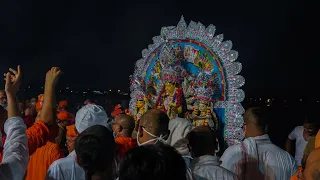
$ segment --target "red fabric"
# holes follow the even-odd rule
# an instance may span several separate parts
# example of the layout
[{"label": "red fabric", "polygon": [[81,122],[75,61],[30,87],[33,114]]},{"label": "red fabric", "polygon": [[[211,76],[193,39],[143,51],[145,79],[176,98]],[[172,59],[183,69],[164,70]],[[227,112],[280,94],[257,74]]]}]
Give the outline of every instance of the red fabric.
[{"label": "red fabric", "polygon": [[129,150],[134,148],[138,147],[137,140],[130,137],[119,137],[115,139],[116,145],[117,143],[116,153],[120,160],[121,159],[122,159]]},{"label": "red fabric", "polygon": [[297,170],[296,174],[295,174],[289,179],[292,180],[299,180],[300,178],[298,177],[301,177],[303,172],[303,170],[301,166],[298,167],[298,172]]},{"label": "red fabric", "polygon": [[43,102],[44,98],[44,94],[40,94],[38,97],[38,101],[41,102]]},{"label": "red fabric", "polygon": [[32,126],[35,120],[31,115],[28,115],[24,117],[24,122],[27,127],[28,128]]},{"label": "red fabric", "polygon": [[38,111],[42,109],[42,105],[43,103],[39,101],[39,102],[36,103],[36,110]]},{"label": "red fabric", "polygon": [[65,100],[59,102],[59,106],[60,108],[64,108],[68,106],[68,102]]},{"label": "red fabric", "polygon": [[42,109],[43,102],[44,100],[44,94],[40,94],[38,97],[38,102],[36,104],[36,110],[38,111]]},{"label": "red fabric", "polygon": [[77,137],[78,135],[75,128],[75,127],[74,123],[73,125],[67,126],[66,129],[67,129],[66,136],[73,137]]},{"label": "red fabric", "polygon": [[114,109],[114,110],[111,114],[112,117],[114,117],[120,114],[124,113],[124,111],[121,105],[119,104],[117,104]]},{"label": "red fabric", "polygon": [[2,162],[3,154],[3,148],[6,138],[4,135],[1,140],[2,142],[2,147],[0,149],[0,164]]},{"label": "red fabric", "polygon": [[75,119],[74,115],[66,111],[61,111],[63,112],[58,113],[57,118],[58,116],[58,119],[63,121],[66,120],[74,121]]}]

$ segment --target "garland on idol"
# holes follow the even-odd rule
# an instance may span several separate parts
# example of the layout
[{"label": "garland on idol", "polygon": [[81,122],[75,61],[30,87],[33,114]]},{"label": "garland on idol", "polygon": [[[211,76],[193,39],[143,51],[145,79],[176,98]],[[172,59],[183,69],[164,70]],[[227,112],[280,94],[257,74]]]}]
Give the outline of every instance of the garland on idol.
[{"label": "garland on idol", "polygon": [[152,38],[153,42],[147,49],[142,50],[142,58],[136,62],[134,73],[131,77],[130,91],[131,89],[130,114],[137,119],[148,109],[153,108],[157,108],[166,112],[170,118],[181,117],[188,118],[196,126],[204,125],[218,130],[226,143],[230,146],[243,140],[244,136],[242,128],[243,124],[243,117],[244,109],[240,103],[244,100],[245,94],[241,88],[245,84],[245,79],[240,74],[242,67],[241,63],[237,62],[238,52],[232,49],[232,42],[228,40],[223,42],[223,34],[215,35],[216,26],[210,25],[206,27],[202,24],[191,21],[188,26],[182,16],[177,26],[162,27],[160,35]]}]

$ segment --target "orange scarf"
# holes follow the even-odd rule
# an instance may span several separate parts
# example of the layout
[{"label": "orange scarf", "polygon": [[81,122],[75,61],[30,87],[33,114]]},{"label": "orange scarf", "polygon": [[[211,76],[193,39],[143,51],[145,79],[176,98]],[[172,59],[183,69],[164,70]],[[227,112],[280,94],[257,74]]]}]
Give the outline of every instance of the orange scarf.
[{"label": "orange scarf", "polygon": [[119,137],[115,139],[115,141],[117,145],[116,151],[117,155],[120,159],[122,159],[128,150],[129,151],[131,149],[138,147],[136,139],[134,139],[130,137]]}]

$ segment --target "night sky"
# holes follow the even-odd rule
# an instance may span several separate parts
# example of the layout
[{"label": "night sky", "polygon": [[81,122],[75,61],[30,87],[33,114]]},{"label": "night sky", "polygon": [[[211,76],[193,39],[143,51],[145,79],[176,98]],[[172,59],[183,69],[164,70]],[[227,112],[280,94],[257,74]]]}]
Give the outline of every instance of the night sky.
[{"label": "night sky", "polygon": [[[317,50],[316,33],[315,26],[319,15],[315,7],[308,9],[302,0],[266,1],[249,0],[245,1],[234,0],[230,1],[185,1],[169,0],[137,2],[133,1],[67,1],[63,0],[49,1],[31,0],[18,1],[7,0],[0,3],[0,71],[4,72],[10,66],[22,65],[25,73],[25,83],[40,87],[44,83],[45,72],[53,65],[61,67],[65,71],[61,83],[65,86],[69,86],[81,88],[117,89],[128,90],[128,77],[133,71],[134,64],[141,56],[141,50],[147,47],[152,41],[152,37],[159,35],[162,26],[176,25],[183,14],[188,24],[190,20],[202,22],[204,25],[215,24],[218,33],[223,33],[225,38],[233,41],[233,48],[239,51],[239,60],[243,65],[242,75],[246,78],[245,92],[251,96],[259,96],[288,95],[296,97],[310,96],[318,90],[310,88],[315,85],[314,81],[319,77],[317,71],[319,58]],[[1,77],[0,83],[4,84]]]}]

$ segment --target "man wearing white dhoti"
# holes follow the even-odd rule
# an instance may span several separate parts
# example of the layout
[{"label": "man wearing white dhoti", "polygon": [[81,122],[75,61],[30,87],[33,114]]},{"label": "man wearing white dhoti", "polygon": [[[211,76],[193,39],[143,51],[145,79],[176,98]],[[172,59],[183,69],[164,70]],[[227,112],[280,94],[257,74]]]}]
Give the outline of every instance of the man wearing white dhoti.
[{"label": "man wearing white dhoti", "polygon": [[222,162],[221,166],[237,174],[240,179],[251,180],[263,179],[268,180],[270,179],[275,180],[289,180],[293,174],[297,171],[297,166],[295,161],[293,157],[288,153],[275,145],[271,142],[267,133],[267,129],[269,117],[269,114],[266,109],[258,108],[252,108],[247,110],[244,117],[244,130],[246,139],[242,142],[233,146],[229,147],[224,153],[220,160]]}]

